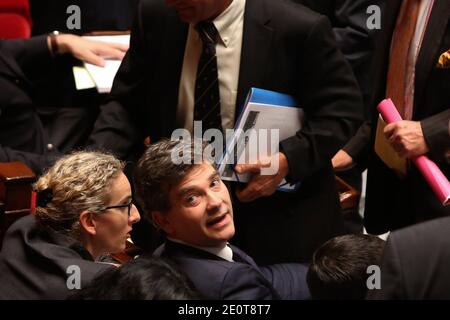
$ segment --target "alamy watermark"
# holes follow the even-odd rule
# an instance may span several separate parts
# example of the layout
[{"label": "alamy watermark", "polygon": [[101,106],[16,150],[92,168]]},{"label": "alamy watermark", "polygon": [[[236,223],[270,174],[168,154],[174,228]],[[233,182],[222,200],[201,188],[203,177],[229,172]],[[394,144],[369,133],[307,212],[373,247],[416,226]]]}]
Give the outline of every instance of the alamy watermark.
[{"label": "alamy watermark", "polygon": [[71,5],[67,7],[66,12],[66,13],[70,15],[67,19],[66,22],[66,26],[68,30],[80,30],[81,28],[81,10],[79,6],[77,5]]},{"label": "alamy watermark", "polygon": [[[81,9],[78,5],[74,5],[74,4],[67,7],[66,12],[69,16],[66,21],[66,26],[68,30],[81,30]],[[381,29],[381,8],[377,5],[369,5],[366,10],[366,14],[369,15],[366,21],[366,27],[370,30]]]},{"label": "alamy watermark", "polygon": [[[171,159],[174,164],[200,164],[206,161],[213,163],[230,165],[247,164],[261,164],[260,175],[273,175],[277,173],[279,168],[279,158],[275,156],[279,151],[280,138],[278,129],[249,129],[245,130],[239,129],[229,129],[225,130],[225,136],[219,129],[208,129],[203,134],[201,121],[195,121],[194,126],[193,135],[186,129],[181,128],[174,130],[171,136],[171,141],[182,141],[184,148],[174,148],[171,153]],[[202,146],[204,141],[210,142],[203,150]],[[194,150],[189,149],[193,140],[194,144]]]},{"label": "alamy watermark", "polygon": [[81,289],[81,270],[79,266],[77,265],[69,265],[66,270],[67,277],[66,284],[66,285],[69,290],[80,289]]},{"label": "alamy watermark", "polygon": [[377,30],[381,29],[381,8],[377,5],[371,5],[367,7],[366,12],[369,16],[366,21],[366,26],[369,30],[373,30],[377,29]]},{"label": "alamy watermark", "polygon": [[379,266],[377,265],[371,265],[367,267],[366,273],[371,275],[367,278],[366,283],[366,285],[369,290],[380,289],[381,289],[381,270]]}]

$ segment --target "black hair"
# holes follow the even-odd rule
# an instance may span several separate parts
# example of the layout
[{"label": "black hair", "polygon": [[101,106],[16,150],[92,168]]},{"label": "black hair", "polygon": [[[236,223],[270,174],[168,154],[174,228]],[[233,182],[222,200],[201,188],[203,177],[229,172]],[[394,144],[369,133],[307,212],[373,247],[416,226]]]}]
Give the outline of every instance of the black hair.
[{"label": "black hair", "polygon": [[316,250],[313,256],[313,260],[307,272],[307,281],[311,294],[312,299],[317,299],[321,300],[326,299],[340,300],[351,299],[364,299],[367,292],[367,286],[366,282],[368,277],[367,268],[371,265],[378,265],[381,257],[384,246],[384,241],[376,236],[360,234],[353,234],[333,238],[329,240]]},{"label": "black hair", "polygon": [[118,268],[109,270],[103,273],[92,281],[89,286],[83,288],[69,298],[71,300],[188,300],[201,298],[188,278],[166,259],[149,256],[141,256],[136,259],[126,263]]}]

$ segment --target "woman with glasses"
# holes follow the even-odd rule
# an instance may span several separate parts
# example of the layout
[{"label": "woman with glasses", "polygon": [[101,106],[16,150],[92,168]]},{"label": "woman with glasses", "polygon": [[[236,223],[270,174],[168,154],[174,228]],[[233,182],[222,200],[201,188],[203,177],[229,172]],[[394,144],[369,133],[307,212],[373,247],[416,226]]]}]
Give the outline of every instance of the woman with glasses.
[{"label": "woman with glasses", "polygon": [[132,225],[140,220],[139,212],[132,202],[131,186],[123,172],[124,164],[111,155],[95,152],[77,152],[62,158],[41,177],[34,186],[36,194],[36,205],[35,214],[24,217],[11,226],[6,234],[0,256],[0,299],[63,299],[89,283],[98,274],[114,266],[101,260],[103,256],[124,250]]}]

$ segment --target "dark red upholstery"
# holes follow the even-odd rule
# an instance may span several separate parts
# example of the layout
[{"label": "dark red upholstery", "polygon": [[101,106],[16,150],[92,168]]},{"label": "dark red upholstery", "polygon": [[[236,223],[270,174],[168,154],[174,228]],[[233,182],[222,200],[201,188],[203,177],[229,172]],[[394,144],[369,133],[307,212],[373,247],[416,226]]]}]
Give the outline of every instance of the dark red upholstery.
[{"label": "dark red upholstery", "polygon": [[4,13],[0,12],[0,39],[30,38],[31,32],[31,27],[26,18],[21,15],[14,13]]},{"label": "dark red upholstery", "polygon": [[0,0],[0,38],[8,39],[21,38],[26,38],[30,37],[31,33],[31,28],[32,24],[29,4],[28,0]]}]

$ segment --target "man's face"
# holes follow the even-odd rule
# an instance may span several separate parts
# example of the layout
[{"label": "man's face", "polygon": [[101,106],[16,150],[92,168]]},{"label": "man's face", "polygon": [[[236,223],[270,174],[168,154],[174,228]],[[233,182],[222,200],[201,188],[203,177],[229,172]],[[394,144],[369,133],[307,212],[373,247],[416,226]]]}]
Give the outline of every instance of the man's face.
[{"label": "man's face", "polygon": [[180,183],[171,188],[169,195],[171,208],[168,212],[155,214],[159,216],[158,223],[167,234],[168,237],[177,239],[193,245],[208,247],[219,246],[224,245],[234,234],[235,230],[234,226],[231,199],[228,191],[215,169],[208,162],[195,166],[189,171]]},{"label": "man's face", "polygon": [[190,23],[197,23],[201,21],[213,19],[219,15],[228,7],[232,0],[165,0],[167,5],[175,8],[178,13],[180,18],[183,22]]}]

